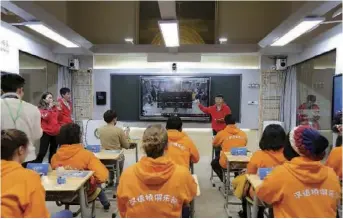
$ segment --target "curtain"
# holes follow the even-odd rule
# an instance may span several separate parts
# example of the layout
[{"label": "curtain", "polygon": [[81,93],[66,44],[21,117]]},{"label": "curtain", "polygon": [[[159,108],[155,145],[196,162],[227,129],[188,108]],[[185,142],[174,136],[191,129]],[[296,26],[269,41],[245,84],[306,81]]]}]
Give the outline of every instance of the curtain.
[{"label": "curtain", "polygon": [[281,93],[280,109],[280,113],[281,119],[284,123],[285,131],[288,132],[294,127],[296,126],[296,117],[297,109],[296,102],[297,98],[296,91],[297,83],[296,70],[296,66],[291,66],[286,69],[287,70],[282,72],[284,80],[283,81],[283,85],[281,90],[282,94]]}]

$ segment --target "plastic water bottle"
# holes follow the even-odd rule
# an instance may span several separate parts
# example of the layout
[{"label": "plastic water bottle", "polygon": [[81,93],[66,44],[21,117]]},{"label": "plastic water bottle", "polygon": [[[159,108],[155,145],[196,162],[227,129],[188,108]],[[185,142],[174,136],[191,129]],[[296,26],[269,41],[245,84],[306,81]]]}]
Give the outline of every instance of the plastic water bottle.
[{"label": "plastic water bottle", "polygon": [[65,170],[63,166],[61,165],[60,164],[56,170],[57,180],[57,184],[60,185],[65,184],[66,182],[66,177],[64,176],[64,172]]}]

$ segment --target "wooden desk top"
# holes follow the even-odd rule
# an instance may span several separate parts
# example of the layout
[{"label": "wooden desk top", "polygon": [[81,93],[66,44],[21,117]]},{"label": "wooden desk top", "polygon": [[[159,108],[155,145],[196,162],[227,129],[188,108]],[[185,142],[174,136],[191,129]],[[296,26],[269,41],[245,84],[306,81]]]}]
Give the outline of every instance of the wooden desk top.
[{"label": "wooden desk top", "polygon": [[197,185],[197,192],[196,196],[200,196],[201,192],[200,194],[200,187],[198,181],[197,175],[193,174],[192,176],[194,179]]},{"label": "wooden desk top", "polygon": [[233,162],[246,162],[246,163],[250,161],[251,155],[249,152],[247,156],[241,155],[231,155],[231,153],[229,152],[225,152],[226,158],[227,156],[228,161]]},{"label": "wooden desk top", "polygon": [[[78,191],[80,187],[84,185],[89,179],[93,174],[93,171],[84,171],[89,173],[84,177],[74,177],[68,176],[66,179],[66,184],[62,184],[62,185],[57,184],[57,177],[55,169],[54,171],[50,172],[49,172],[47,176],[42,176],[41,179],[42,184],[45,189],[46,192],[51,192],[74,191]],[[67,171],[69,170],[64,170]]]},{"label": "wooden desk top", "polygon": [[256,174],[247,174],[246,177],[247,175],[247,179],[250,183],[254,189],[255,189],[263,183],[263,179],[262,181],[259,176]]},{"label": "wooden desk top", "polygon": [[101,160],[117,160],[123,152],[123,150],[106,150],[102,149],[99,153],[94,153],[95,156]]}]

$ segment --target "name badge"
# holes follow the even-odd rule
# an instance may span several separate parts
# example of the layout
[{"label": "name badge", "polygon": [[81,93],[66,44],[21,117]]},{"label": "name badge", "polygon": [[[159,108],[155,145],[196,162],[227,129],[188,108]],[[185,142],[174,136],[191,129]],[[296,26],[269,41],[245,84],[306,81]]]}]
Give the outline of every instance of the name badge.
[{"label": "name badge", "polygon": [[49,168],[49,164],[47,163],[28,163],[27,165],[27,169],[29,169],[33,170],[39,174],[42,175],[46,176],[48,172]]},{"label": "name badge", "polygon": [[94,153],[99,153],[101,150],[101,146],[99,145],[88,145],[87,144],[86,149]]},{"label": "name badge", "polygon": [[240,155],[243,156],[241,155],[246,156],[247,154],[247,149],[245,148],[232,148],[231,151],[231,155],[238,156]]},{"label": "name badge", "polygon": [[270,175],[270,173],[272,170],[272,168],[259,168],[258,170],[258,174],[261,180],[263,180],[269,173]]}]

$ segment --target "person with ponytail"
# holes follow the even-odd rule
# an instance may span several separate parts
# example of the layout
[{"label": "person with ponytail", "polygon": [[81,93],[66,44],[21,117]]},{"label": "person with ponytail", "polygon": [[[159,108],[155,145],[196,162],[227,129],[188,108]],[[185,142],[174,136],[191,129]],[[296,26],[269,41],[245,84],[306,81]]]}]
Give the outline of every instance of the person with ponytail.
[{"label": "person with ponytail", "polygon": [[[15,129],[7,129],[1,131],[1,209],[0,218],[46,218],[50,217],[45,201],[45,189],[43,188],[39,174],[32,170],[23,168],[21,164],[24,162],[29,152],[29,140],[26,134],[22,131]],[[72,212],[65,210],[52,215],[52,217],[65,218],[72,218]]]},{"label": "person with ponytail", "polygon": [[335,218],[341,192],[341,187],[336,173],[330,168],[322,164],[321,161],[325,155],[325,151],[328,146],[328,140],[324,137],[316,130],[308,126],[301,125],[293,129],[288,135],[286,139],[286,143],[284,149],[284,155],[287,160],[284,164],[274,168],[270,174],[264,179],[262,184],[256,189],[256,193],[259,199],[268,204],[272,205],[273,209],[274,217],[291,218]]},{"label": "person with ponytail", "polygon": [[188,205],[192,201],[196,194],[197,186],[188,168],[174,163],[171,159],[164,155],[165,150],[168,145],[168,135],[166,129],[159,125],[150,125],[144,132],[142,142],[142,146],[147,156],[142,158],[138,163],[127,168],[121,175],[117,193],[118,209],[122,218],[131,218],[138,217],[153,218],[170,217],[179,218],[182,214],[183,207]]},{"label": "person with ponytail", "polygon": [[49,163],[50,163],[52,156],[56,153],[57,147],[56,137],[60,131],[60,127],[58,119],[60,108],[59,104],[54,104],[52,94],[49,92],[47,92],[42,95],[38,107],[40,111],[41,115],[41,122],[43,134],[40,140],[40,146],[36,161],[38,163],[42,163],[45,156],[49,148]]}]

